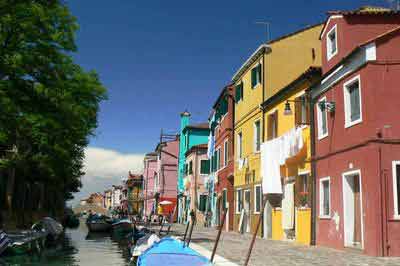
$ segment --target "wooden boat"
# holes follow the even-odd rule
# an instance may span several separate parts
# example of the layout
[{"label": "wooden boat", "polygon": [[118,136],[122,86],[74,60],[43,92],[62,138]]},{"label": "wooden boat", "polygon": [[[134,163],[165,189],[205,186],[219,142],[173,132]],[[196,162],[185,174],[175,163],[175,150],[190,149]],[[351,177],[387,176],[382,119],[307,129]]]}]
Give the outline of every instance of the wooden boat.
[{"label": "wooden boat", "polygon": [[160,242],[156,243],[140,255],[137,261],[137,266],[157,266],[161,265],[166,266],[211,266],[212,264],[209,259],[201,255],[192,249],[186,246],[182,242],[171,237],[164,237]]},{"label": "wooden boat", "polygon": [[131,221],[128,219],[120,219],[122,220],[118,220],[112,224],[112,229],[114,237],[115,236],[121,237],[126,235],[133,231],[133,225]]},{"label": "wooden boat", "polygon": [[86,224],[88,228],[89,232],[106,232],[111,230],[112,226],[111,222],[108,219],[108,217],[100,215],[92,215],[87,219]]}]

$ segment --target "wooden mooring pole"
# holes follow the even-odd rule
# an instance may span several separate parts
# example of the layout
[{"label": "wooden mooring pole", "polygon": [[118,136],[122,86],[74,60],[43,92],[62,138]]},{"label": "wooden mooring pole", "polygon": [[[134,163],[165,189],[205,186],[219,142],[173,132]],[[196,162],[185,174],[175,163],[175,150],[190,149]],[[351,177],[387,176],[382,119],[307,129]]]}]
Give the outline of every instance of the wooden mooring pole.
[{"label": "wooden mooring pole", "polygon": [[261,224],[262,219],[262,212],[264,211],[266,204],[267,201],[264,197],[262,207],[258,222],[256,228],[255,232],[253,234],[252,240],[247,254],[244,266],[248,266],[248,265],[254,244],[256,239],[257,233]]},{"label": "wooden mooring pole", "polygon": [[213,262],[219,242],[222,231],[225,223],[227,212],[227,208],[225,208],[223,214],[223,216],[219,229],[212,253],[210,260],[210,262]]}]

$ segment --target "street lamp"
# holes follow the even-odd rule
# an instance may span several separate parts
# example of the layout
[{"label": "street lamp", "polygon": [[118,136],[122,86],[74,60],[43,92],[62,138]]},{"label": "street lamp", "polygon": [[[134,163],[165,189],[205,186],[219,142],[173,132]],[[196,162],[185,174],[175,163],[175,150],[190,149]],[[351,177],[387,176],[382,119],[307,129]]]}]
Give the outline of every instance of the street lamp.
[{"label": "street lamp", "polygon": [[[318,102],[318,104],[319,108],[323,111],[327,110],[327,111],[331,113],[335,112],[335,102],[331,102],[323,100],[325,101],[323,101]],[[288,116],[293,114],[290,104],[290,102],[295,102],[293,103],[302,102],[302,103],[306,101],[306,99],[305,99],[301,100],[287,100],[285,104],[284,113],[285,116]]]}]

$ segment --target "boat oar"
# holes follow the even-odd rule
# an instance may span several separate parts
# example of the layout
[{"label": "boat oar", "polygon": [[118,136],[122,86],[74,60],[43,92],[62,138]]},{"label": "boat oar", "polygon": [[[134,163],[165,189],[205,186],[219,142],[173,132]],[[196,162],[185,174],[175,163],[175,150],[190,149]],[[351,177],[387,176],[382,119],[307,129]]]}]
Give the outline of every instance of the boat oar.
[{"label": "boat oar", "polygon": [[217,248],[224,225],[226,218],[227,212],[227,208],[224,209],[224,210],[222,219],[221,224],[219,228],[215,244],[214,245],[212,254],[210,260],[210,262],[213,262],[214,258],[214,257],[216,253]]},{"label": "boat oar", "polygon": [[[259,220],[258,221],[255,232],[253,234],[252,240],[247,254],[244,266],[248,266],[248,265],[254,244],[256,239],[257,233],[261,224],[262,218],[262,213],[260,212]],[[263,198],[263,202],[262,206],[263,206],[261,210],[262,212],[265,209],[266,203],[267,202],[265,198]]]}]

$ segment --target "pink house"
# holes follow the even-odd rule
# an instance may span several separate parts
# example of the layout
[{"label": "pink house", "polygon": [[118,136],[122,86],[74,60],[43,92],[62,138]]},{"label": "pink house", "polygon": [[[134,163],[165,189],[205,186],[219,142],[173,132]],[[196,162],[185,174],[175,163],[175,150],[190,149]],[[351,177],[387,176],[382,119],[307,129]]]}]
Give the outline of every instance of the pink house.
[{"label": "pink house", "polygon": [[144,170],[143,174],[144,180],[144,216],[148,216],[152,213],[155,203],[155,178],[157,174],[157,164],[158,166],[157,157],[158,157],[156,152],[152,152],[147,154],[146,154],[144,158]]},{"label": "pink house", "polygon": [[157,174],[154,185],[155,189],[155,195],[158,203],[167,201],[171,203],[163,206],[162,214],[166,215],[174,213],[176,214],[175,208],[177,199],[177,184],[178,164],[179,142],[179,137],[175,135],[162,135],[160,143],[156,146],[157,160]]}]

